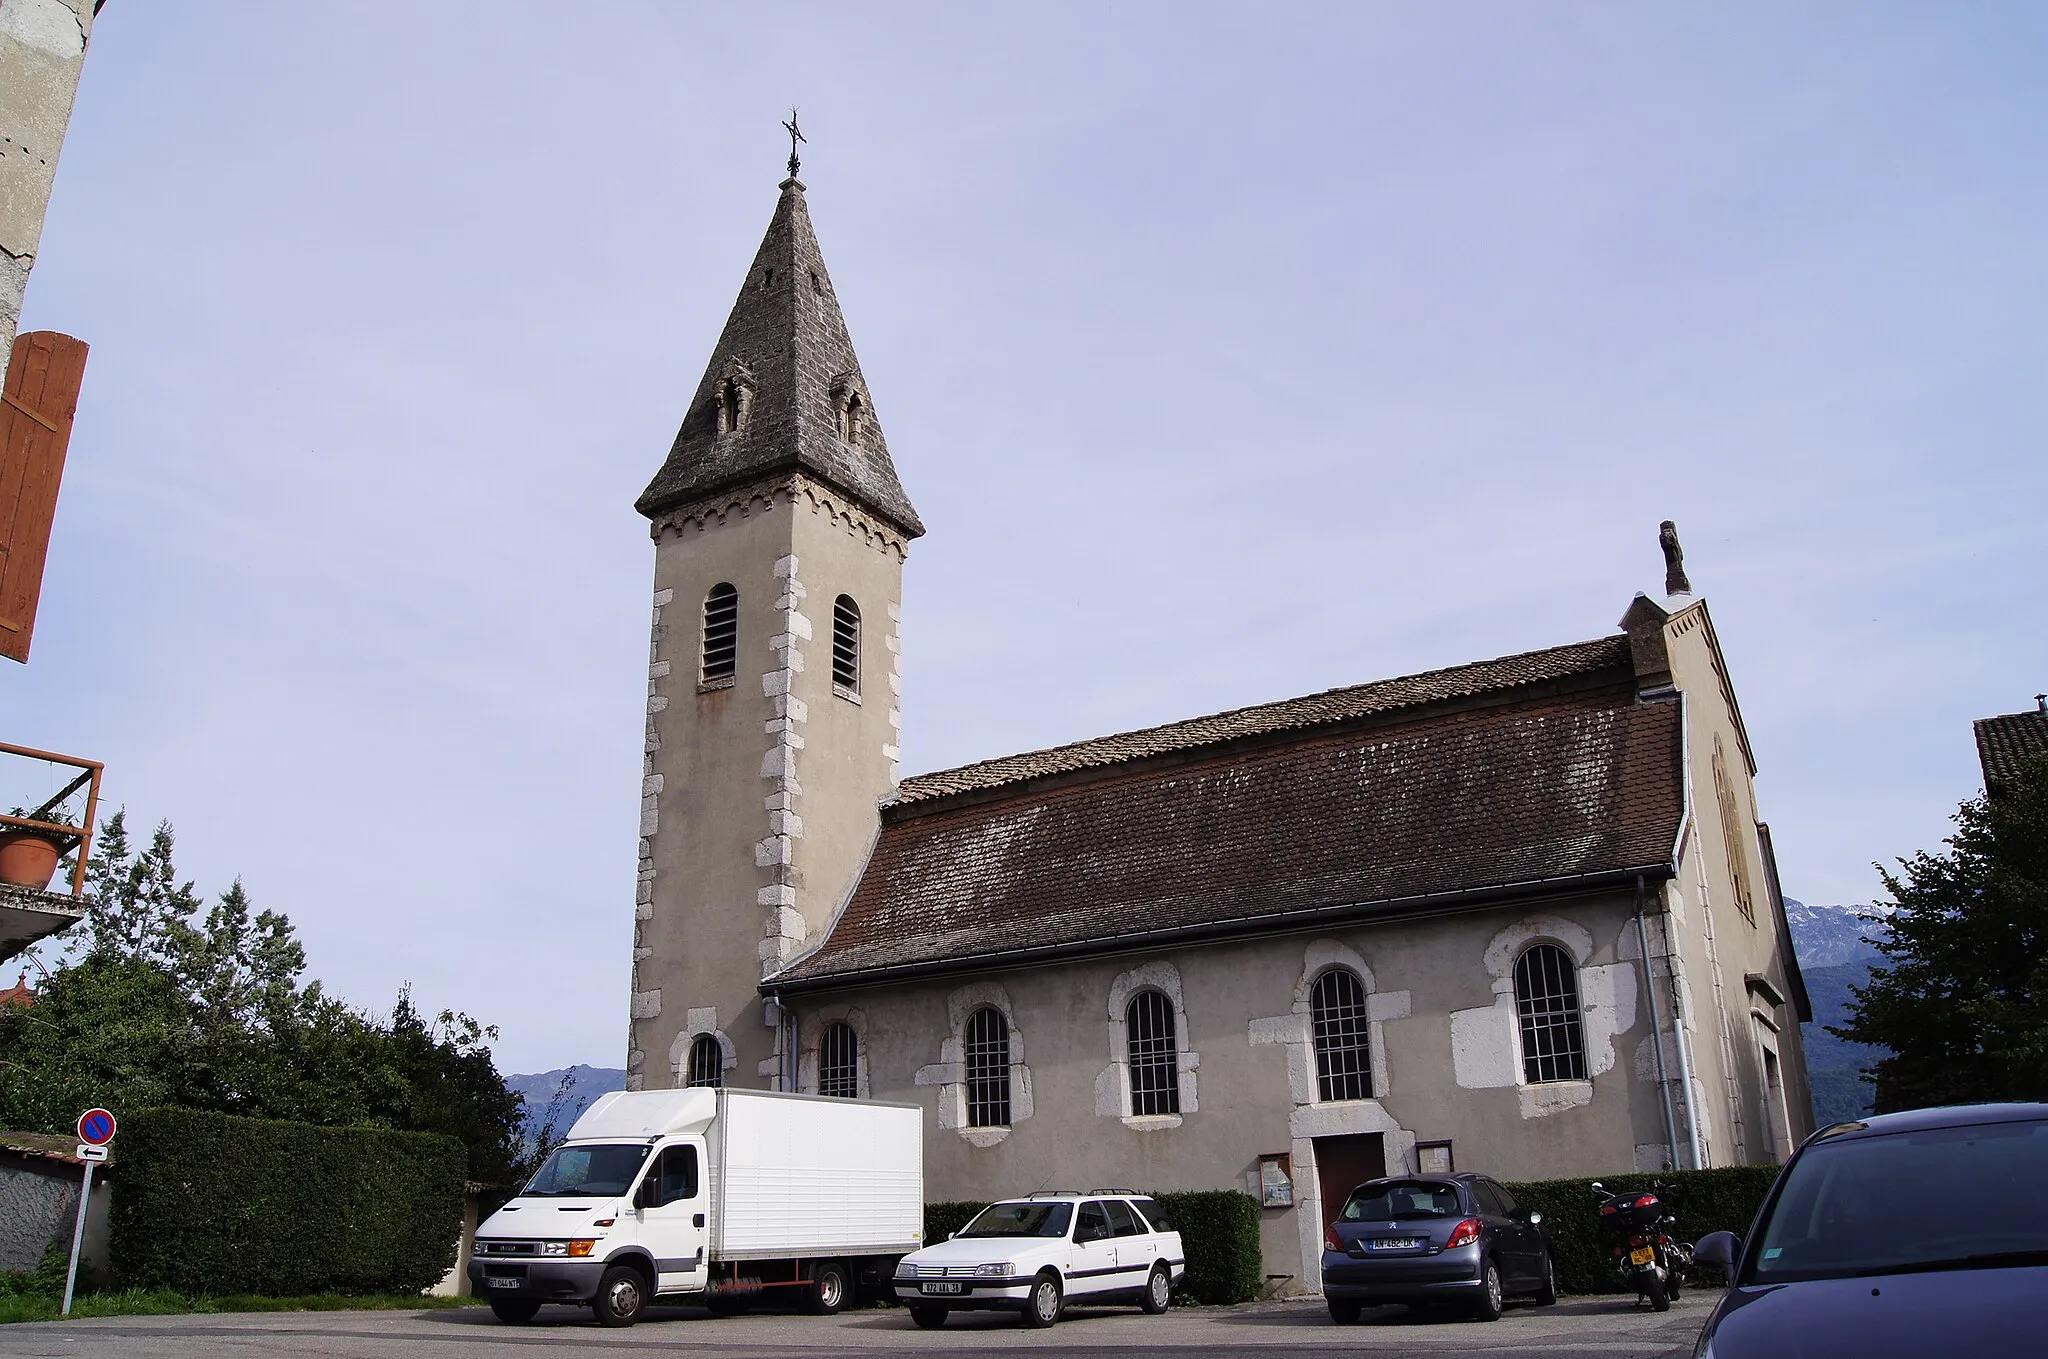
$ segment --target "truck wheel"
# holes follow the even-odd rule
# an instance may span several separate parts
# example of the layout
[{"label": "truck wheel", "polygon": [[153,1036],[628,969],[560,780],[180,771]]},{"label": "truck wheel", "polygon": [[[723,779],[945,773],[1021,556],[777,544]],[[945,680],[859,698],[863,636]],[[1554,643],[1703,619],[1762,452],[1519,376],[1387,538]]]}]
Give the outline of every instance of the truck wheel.
[{"label": "truck wheel", "polygon": [[647,1281],[639,1271],[627,1265],[617,1265],[605,1270],[592,1305],[597,1321],[608,1327],[629,1327],[637,1321],[645,1308],[648,1291]]},{"label": "truck wheel", "polygon": [[494,1297],[489,1299],[489,1308],[500,1321],[516,1324],[528,1322],[537,1315],[541,1303],[530,1300]]},{"label": "truck wheel", "polygon": [[948,1316],[948,1308],[911,1304],[908,1309],[914,1324],[922,1329],[937,1329],[943,1326]]},{"label": "truck wheel", "polygon": [[807,1302],[809,1311],[815,1315],[829,1315],[839,1313],[847,1304],[852,1293],[846,1266],[837,1262],[825,1262],[813,1266],[811,1272],[812,1287]]},{"label": "truck wheel", "polygon": [[1478,1299],[1474,1304],[1472,1314],[1475,1320],[1490,1322],[1501,1318],[1503,1305],[1503,1289],[1500,1271],[1497,1263],[1489,1258],[1484,1263],[1484,1271]]},{"label": "truck wheel", "polygon": [[1034,1281],[1022,1313],[1022,1320],[1027,1327],[1038,1328],[1049,1327],[1059,1320],[1063,1305],[1062,1289],[1057,1275],[1047,1272],[1039,1275]]},{"label": "truck wheel", "polygon": [[1156,1264],[1148,1277],[1145,1289],[1139,1301],[1140,1309],[1149,1314],[1162,1314],[1167,1311],[1171,1300],[1171,1279],[1165,1264]]}]

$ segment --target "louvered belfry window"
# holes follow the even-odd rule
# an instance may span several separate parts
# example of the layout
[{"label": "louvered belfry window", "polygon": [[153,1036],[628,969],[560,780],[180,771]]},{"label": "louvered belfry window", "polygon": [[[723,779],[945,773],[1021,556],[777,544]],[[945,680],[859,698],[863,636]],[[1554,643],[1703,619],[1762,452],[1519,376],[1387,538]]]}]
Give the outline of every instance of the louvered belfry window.
[{"label": "louvered belfry window", "polygon": [[1522,1046],[1525,1081],[1529,1084],[1586,1079],[1583,1031],[1575,967],[1568,953],[1554,944],[1535,944],[1521,955],[1515,966],[1514,983]]},{"label": "louvered belfry window", "polygon": [[1372,1098],[1367,997],[1361,980],[1348,969],[1334,968],[1317,979],[1312,991],[1312,1028],[1320,1097],[1322,1101],[1362,1100]]},{"label": "louvered belfry window", "polygon": [[722,1087],[723,1057],[721,1046],[714,1035],[700,1034],[693,1041],[690,1048],[685,1084],[689,1087]]},{"label": "louvered belfry window", "polygon": [[858,1066],[859,1046],[858,1037],[850,1025],[844,1022],[835,1022],[826,1027],[821,1038],[819,1054],[819,1094],[833,1097],[858,1098]]},{"label": "louvered belfry window", "polygon": [[833,614],[832,671],[833,681],[836,686],[857,694],[860,687],[860,638],[861,618],[858,606],[850,596],[840,595],[835,602]]},{"label": "louvered belfry window", "polygon": [[969,1127],[1008,1127],[1011,1119],[1010,1041],[1007,1017],[993,1007],[982,1007],[969,1016],[964,1035],[964,1066],[967,1122]]},{"label": "louvered belfry window", "polygon": [[1170,1002],[1163,993],[1147,990],[1134,997],[1127,1008],[1127,1050],[1133,1116],[1167,1115],[1179,1113],[1175,1022]]},{"label": "louvered belfry window", "polygon": [[735,587],[728,583],[718,583],[708,592],[704,602],[702,677],[705,682],[733,678],[736,669],[738,596]]}]

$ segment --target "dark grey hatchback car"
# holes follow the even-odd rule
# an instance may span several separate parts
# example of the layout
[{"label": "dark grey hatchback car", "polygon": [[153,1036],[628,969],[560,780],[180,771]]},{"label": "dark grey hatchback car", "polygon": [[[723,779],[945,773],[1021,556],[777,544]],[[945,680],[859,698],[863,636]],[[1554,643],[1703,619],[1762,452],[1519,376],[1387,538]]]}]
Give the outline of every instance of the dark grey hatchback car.
[{"label": "dark grey hatchback car", "polygon": [[1506,1294],[1527,1292],[1543,1305],[1557,1301],[1552,1245],[1541,1227],[1541,1214],[1524,1211],[1502,1185],[1484,1176],[1464,1173],[1382,1178],[1354,1189],[1326,1233],[1321,1270],[1323,1290],[1333,1322],[1355,1322],[1364,1306],[1392,1303],[1451,1308],[1487,1321],[1499,1318]]},{"label": "dark grey hatchback car", "polygon": [[1732,1283],[1706,1324],[1695,1353],[1703,1359],[1819,1359],[1837,1355],[1868,1359],[1947,1354],[1995,1356],[2048,1353],[2043,1314],[2048,1298],[2048,1103],[1948,1107],[1879,1116],[1832,1126],[1810,1137],[1779,1174],[1746,1241],[1721,1231],[1700,1240],[1695,1259],[1730,1271]]}]

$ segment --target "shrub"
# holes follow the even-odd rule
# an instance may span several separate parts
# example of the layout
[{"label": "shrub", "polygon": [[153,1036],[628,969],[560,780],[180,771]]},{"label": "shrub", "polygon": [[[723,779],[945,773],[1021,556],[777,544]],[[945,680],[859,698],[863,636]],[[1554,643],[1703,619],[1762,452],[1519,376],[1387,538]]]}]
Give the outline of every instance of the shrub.
[{"label": "shrub", "polygon": [[[1235,1190],[1152,1194],[1182,1237],[1187,1273],[1178,1297],[1202,1303],[1231,1304],[1254,1298],[1263,1282],[1259,1207],[1253,1198]],[[944,1201],[925,1204],[925,1244],[937,1244],[964,1227],[986,1204],[982,1201]]]},{"label": "shrub", "polygon": [[454,1137],[368,1128],[335,1128],[176,1109],[152,1109],[123,1119],[120,1166],[110,1218],[112,1266],[123,1286],[206,1295],[415,1294],[439,1281],[453,1264],[461,1224],[467,1152]]},{"label": "shrub", "polygon": [[[1717,1229],[1746,1234],[1779,1170],[1775,1165],[1600,1177],[1609,1191],[1635,1190],[1649,1187],[1653,1181],[1665,1186],[1660,1196],[1676,1219],[1675,1239],[1692,1242]],[[1560,1290],[1576,1293],[1606,1293],[1627,1291],[1613,1264],[1610,1247],[1600,1240],[1591,1178],[1507,1184],[1523,1209],[1540,1211],[1554,1249]],[[1719,1283],[1719,1272],[1702,1270],[1702,1282]]]},{"label": "shrub", "polygon": [[1246,1301],[1256,1296],[1263,1283],[1260,1211],[1257,1201],[1241,1191],[1170,1192],[1153,1195],[1181,1236],[1188,1268],[1183,1293],[1198,1303],[1227,1305]]}]

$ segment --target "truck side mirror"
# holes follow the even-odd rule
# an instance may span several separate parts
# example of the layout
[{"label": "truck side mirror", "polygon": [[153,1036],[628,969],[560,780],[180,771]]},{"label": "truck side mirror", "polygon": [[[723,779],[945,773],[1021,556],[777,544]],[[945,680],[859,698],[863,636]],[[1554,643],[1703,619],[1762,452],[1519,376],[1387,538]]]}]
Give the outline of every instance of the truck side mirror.
[{"label": "truck side mirror", "polygon": [[1742,1249],[1742,1239],[1733,1232],[1723,1230],[1711,1233],[1700,1240],[1695,1248],[1694,1259],[1696,1263],[1718,1268],[1732,1275]]},{"label": "truck side mirror", "polygon": [[658,1206],[657,1202],[658,1180],[651,1174],[639,1184],[634,1197],[634,1205],[636,1209],[644,1209]]}]

